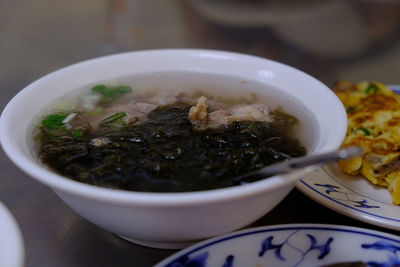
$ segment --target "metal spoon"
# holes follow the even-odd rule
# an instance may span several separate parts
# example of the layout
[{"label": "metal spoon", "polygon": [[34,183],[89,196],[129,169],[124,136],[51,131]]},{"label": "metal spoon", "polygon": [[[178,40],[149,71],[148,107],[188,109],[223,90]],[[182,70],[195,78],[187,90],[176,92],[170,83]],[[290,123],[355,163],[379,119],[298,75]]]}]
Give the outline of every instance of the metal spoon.
[{"label": "metal spoon", "polygon": [[242,184],[262,179],[273,175],[282,174],[286,173],[309,166],[341,160],[350,158],[362,155],[364,151],[359,147],[353,146],[331,152],[309,156],[295,158],[282,162],[270,165],[260,169],[254,172],[242,175],[235,178],[234,183]]}]

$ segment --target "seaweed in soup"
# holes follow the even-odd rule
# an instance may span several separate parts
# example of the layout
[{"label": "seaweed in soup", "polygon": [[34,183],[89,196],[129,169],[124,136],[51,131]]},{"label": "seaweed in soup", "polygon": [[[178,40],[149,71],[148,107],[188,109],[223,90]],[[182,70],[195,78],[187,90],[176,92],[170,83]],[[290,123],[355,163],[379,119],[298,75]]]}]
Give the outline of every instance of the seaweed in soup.
[{"label": "seaweed in soup", "polygon": [[70,133],[55,135],[47,131],[42,131],[38,138],[40,139],[40,159],[59,173],[78,181],[94,185],[133,191],[164,192],[178,192],[207,190],[238,185],[234,178],[245,173],[253,171],[273,163],[305,155],[306,151],[297,138],[290,137],[292,128],[298,120],[279,109],[272,113],[273,121],[234,121],[217,128],[196,129],[188,116],[192,104],[176,102],[166,105],[158,106],[147,114],[147,118],[139,123],[125,124],[117,129],[111,127],[106,131],[88,131],[79,136],[74,136]]}]

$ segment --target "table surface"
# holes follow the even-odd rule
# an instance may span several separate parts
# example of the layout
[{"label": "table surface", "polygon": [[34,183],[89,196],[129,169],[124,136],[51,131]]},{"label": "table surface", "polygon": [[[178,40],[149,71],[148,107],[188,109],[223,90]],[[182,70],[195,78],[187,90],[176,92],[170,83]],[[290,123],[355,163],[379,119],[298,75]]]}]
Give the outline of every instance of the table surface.
[{"label": "table surface", "polygon": [[[42,0],[0,0],[0,111],[4,108],[8,101],[25,86],[47,73],[76,62],[103,55],[126,51],[161,48],[201,48],[233,51],[256,55],[285,63],[305,71],[331,87],[337,80],[345,79],[354,81],[375,80],[388,84],[400,84],[400,2],[379,0],[335,1],[252,1],[206,0],[202,1],[164,0],[108,0],[86,1],[74,0],[64,1]],[[23,235],[26,252],[26,266],[151,266],[176,251],[147,248],[127,242],[81,218],[58,198],[50,188],[40,184],[23,173],[10,162],[4,153],[0,150],[0,199],[10,210],[17,220]],[[286,223],[324,223],[357,226],[397,234],[397,232],[367,224],[344,216],[326,208],[294,189],[282,203],[251,226],[259,226]]]}]

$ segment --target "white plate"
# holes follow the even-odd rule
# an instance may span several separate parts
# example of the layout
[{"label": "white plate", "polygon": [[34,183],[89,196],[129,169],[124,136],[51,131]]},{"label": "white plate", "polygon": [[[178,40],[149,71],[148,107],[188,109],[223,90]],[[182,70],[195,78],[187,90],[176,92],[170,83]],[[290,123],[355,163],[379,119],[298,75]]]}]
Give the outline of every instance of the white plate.
[{"label": "white plate", "polygon": [[[311,198],[327,207],[352,218],[368,223],[391,229],[400,230],[400,206],[392,204],[392,198],[389,192],[386,188],[375,186],[360,176],[353,176],[347,175],[341,171],[337,165],[324,166],[319,168],[298,181],[296,187]],[[400,85],[391,85],[390,88],[400,95]]]},{"label": "white plate", "polygon": [[376,231],[352,227],[316,224],[288,224],[248,229],[208,240],[189,247],[169,257],[154,267],[172,267],[195,266],[201,267],[220,266],[224,267],[245,266],[294,266],[299,267],[322,266],[342,262],[352,262],[361,261],[370,266],[400,266],[400,237]]},{"label": "white plate", "polygon": [[12,215],[4,205],[0,201],[0,266],[15,267],[22,267],[24,263],[24,250],[22,237],[20,231],[16,222]]}]

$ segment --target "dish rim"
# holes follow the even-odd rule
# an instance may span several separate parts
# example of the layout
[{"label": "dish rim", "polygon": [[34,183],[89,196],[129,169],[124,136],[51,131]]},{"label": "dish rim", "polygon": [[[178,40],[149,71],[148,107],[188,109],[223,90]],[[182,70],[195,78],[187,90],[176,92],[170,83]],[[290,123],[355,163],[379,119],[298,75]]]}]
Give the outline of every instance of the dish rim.
[{"label": "dish rim", "polygon": [[269,232],[276,232],[284,230],[306,230],[329,231],[335,231],[343,233],[350,233],[370,236],[384,239],[400,244],[400,236],[384,232],[371,229],[352,226],[329,224],[305,223],[294,223],[292,224],[281,224],[271,225],[249,228],[233,232],[212,238],[199,242],[175,253],[169,256],[163,260],[157,263],[154,267],[161,267],[166,266],[174,260],[179,258],[201,250],[205,248],[214,246],[215,244],[227,242],[234,239],[240,238],[244,236],[256,235],[260,233]]}]

